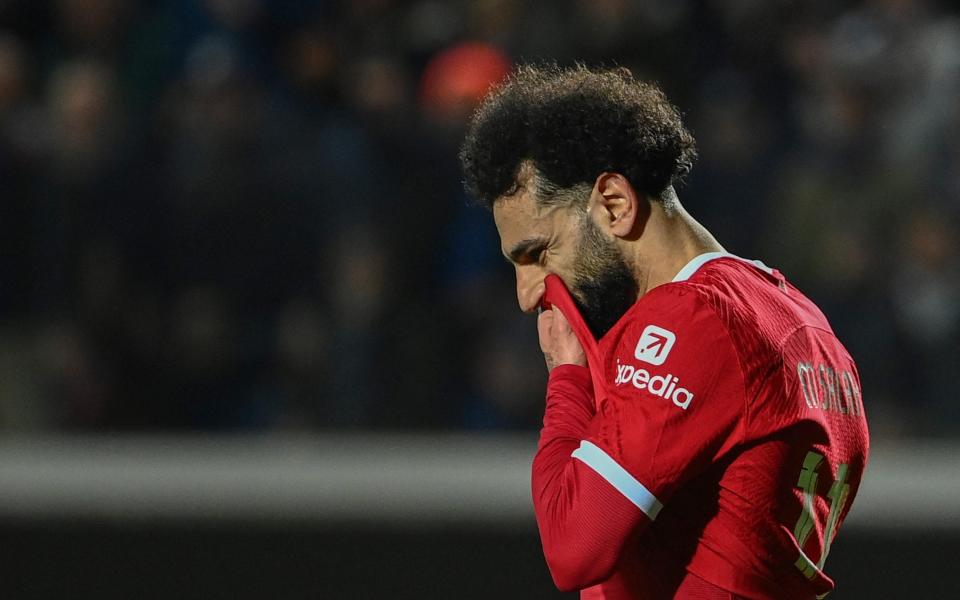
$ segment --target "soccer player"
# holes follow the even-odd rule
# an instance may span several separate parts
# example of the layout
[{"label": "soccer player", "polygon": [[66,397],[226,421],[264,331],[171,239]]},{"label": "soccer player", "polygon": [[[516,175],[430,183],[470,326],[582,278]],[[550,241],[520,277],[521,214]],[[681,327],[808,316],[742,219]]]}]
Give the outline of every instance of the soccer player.
[{"label": "soccer player", "polygon": [[534,507],[547,564],[560,590],[582,590],[581,598],[630,599],[811,599],[828,593],[835,585],[823,569],[829,550],[857,492],[867,462],[868,435],[856,366],[819,309],[775,269],[730,254],[680,204],[674,186],[689,171],[695,155],[694,140],[658,87],[635,80],[628,71],[523,67],[484,100],[472,120],[460,154],[468,191],[492,210],[505,256],[515,269],[518,300],[522,311],[542,309],[537,328],[549,373],[544,421],[532,474]]}]

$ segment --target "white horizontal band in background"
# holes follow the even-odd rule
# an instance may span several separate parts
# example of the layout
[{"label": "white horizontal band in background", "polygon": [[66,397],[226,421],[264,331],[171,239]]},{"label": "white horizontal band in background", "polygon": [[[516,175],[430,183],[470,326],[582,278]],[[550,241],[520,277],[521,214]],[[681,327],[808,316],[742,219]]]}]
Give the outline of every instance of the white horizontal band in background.
[{"label": "white horizontal band in background", "polygon": [[[364,521],[382,525],[534,527],[530,490],[530,467],[537,439],[531,434],[500,434],[490,435],[326,434],[313,436],[39,437],[10,437],[0,440],[0,518],[216,519],[297,520],[324,523]],[[873,449],[866,477],[844,528],[960,530],[960,512],[956,505],[960,484],[960,445],[902,441]]]}]

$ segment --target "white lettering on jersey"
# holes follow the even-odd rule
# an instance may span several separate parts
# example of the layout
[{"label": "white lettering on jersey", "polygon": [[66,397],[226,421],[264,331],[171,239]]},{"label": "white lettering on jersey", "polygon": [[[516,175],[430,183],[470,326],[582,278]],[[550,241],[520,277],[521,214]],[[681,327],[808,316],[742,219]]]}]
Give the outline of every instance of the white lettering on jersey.
[{"label": "white lettering on jersey", "polygon": [[816,364],[812,362],[800,361],[797,365],[796,371],[804,398],[807,407],[850,416],[863,416],[861,393],[855,377],[850,371],[837,369],[827,364]]},{"label": "white lettering on jersey", "polygon": [[694,397],[692,392],[680,386],[679,378],[671,374],[661,375],[653,375],[645,369],[626,364],[621,364],[618,358],[617,371],[615,382],[617,386],[629,383],[639,390],[647,390],[651,395],[670,400],[677,406],[685,410],[688,408]]}]

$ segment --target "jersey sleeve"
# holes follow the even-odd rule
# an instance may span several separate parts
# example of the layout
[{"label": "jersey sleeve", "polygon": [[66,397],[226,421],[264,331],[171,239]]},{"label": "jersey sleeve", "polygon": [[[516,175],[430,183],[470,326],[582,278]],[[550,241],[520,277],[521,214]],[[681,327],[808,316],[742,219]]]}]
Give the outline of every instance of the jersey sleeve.
[{"label": "jersey sleeve", "polygon": [[614,570],[624,545],[654,520],[678,488],[704,470],[737,441],[745,404],[743,380],[735,347],[715,311],[686,286],[670,285],[652,290],[641,309],[630,313],[631,319],[605,365],[593,365],[604,369],[605,399],[595,411],[587,373],[555,369],[548,384],[547,405],[538,453],[534,461],[534,503],[546,558],[556,584],[562,589],[580,589],[605,580]]}]

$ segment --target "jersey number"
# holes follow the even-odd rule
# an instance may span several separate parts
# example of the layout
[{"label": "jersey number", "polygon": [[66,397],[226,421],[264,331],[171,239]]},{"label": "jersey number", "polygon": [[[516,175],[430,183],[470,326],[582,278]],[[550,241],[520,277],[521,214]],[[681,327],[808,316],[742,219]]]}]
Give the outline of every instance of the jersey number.
[{"label": "jersey number", "polygon": [[848,474],[848,464],[842,464],[837,467],[837,479],[832,482],[827,497],[829,501],[829,512],[823,535],[823,548],[819,559],[815,564],[802,550],[814,527],[815,501],[819,470],[824,460],[824,456],[810,450],[805,457],[797,485],[803,492],[803,505],[801,514],[794,528],[794,536],[801,550],[795,565],[809,579],[813,579],[816,574],[822,570],[836,532],[837,523],[849,493]]}]

